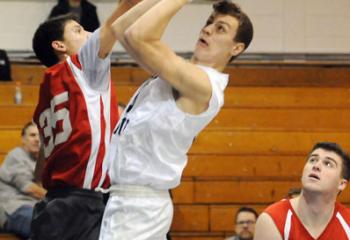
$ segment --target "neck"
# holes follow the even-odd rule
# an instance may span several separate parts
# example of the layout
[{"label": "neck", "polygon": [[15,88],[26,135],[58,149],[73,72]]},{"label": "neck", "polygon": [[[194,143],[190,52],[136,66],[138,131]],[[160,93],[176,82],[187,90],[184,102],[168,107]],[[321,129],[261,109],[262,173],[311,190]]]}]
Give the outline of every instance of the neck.
[{"label": "neck", "polygon": [[294,209],[295,209],[298,216],[305,226],[313,227],[317,228],[318,227],[327,225],[333,215],[335,206],[336,196],[330,195],[326,195],[321,193],[309,192],[304,190],[299,197],[295,199],[295,205]]},{"label": "neck", "polygon": [[227,63],[215,63],[217,64],[209,62],[201,61],[196,57],[195,58],[194,54],[190,60],[190,62],[193,62],[191,63],[201,65],[203,66],[210,67],[220,72],[223,72],[227,65]]},{"label": "neck", "polygon": [[30,152],[29,149],[24,146],[22,146],[22,149],[26,152],[28,152],[26,153],[34,159],[37,160],[39,156],[39,152]]}]

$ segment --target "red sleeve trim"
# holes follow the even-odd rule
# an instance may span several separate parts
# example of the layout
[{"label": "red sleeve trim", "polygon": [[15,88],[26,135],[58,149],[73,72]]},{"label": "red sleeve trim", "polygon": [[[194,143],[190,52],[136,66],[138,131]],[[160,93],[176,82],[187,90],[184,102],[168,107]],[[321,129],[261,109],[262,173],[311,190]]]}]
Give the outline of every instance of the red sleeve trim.
[{"label": "red sleeve trim", "polygon": [[82,70],[82,67],[78,57],[78,54],[73,54],[75,55],[71,56],[71,61],[72,59],[73,64],[81,70]]}]

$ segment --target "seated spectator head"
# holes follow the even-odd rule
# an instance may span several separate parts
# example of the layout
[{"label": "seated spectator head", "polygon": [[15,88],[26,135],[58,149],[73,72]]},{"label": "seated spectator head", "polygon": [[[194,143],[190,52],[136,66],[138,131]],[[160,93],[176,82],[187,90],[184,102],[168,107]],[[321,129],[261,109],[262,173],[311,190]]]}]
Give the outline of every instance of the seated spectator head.
[{"label": "seated spectator head", "polygon": [[40,147],[40,143],[39,132],[37,127],[35,123],[31,122],[29,122],[23,126],[21,133],[22,139],[22,145],[24,150],[33,155],[37,155],[39,153]]},{"label": "seated spectator head", "polygon": [[48,20],[41,24],[37,29],[34,35],[32,43],[33,49],[36,55],[43,65],[50,67],[65,59],[68,56],[75,55],[88,39],[91,33],[84,30],[82,26],[77,22],[75,17],[71,14],[63,15]]},{"label": "seated spectator head", "polygon": [[251,240],[254,238],[255,224],[258,217],[258,216],[257,212],[252,208],[243,206],[239,209],[236,214],[235,219],[235,232],[239,240]]},{"label": "seated spectator head", "polygon": [[331,194],[335,196],[345,189],[350,177],[350,157],[338,144],[330,142],[321,142],[316,144],[315,144],[309,155],[306,163],[303,170],[302,179],[303,191],[315,192]]}]

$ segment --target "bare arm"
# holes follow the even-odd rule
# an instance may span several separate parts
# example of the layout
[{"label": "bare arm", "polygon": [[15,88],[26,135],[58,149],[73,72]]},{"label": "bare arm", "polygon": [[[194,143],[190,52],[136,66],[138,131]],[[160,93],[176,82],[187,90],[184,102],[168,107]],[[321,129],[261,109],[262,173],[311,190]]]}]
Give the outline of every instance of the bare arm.
[{"label": "bare arm", "polygon": [[254,240],[272,240],[270,239],[277,240],[283,240],[275,224],[270,216],[266,213],[262,213],[259,217],[257,221],[255,229]]},{"label": "bare arm", "polygon": [[100,32],[100,42],[99,57],[103,59],[104,58],[110,53],[113,47],[117,40],[118,36],[119,35],[115,35],[112,26],[113,22],[114,22],[122,15],[130,9],[136,4],[140,2],[142,0],[120,0],[118,6],[114,11],[110,17],[102,24]]},{"label": "bare arm", "polygon": [[[169,83],[179,92],[181,97],[185,97],[192,102],[192,104],[197,105],[204,110],[209,102],[211,95],[211,86],[207,74],[200,68],[176,55],[172,50],[163,43],[160,40],[170,20],[189,0],[162,0],[151,8],[145,13],[133,24],[126,30],[122,44],[141,66],[153,75],[157,75]],[[144,0],[145,3],[154,3],[154,0]]]}]

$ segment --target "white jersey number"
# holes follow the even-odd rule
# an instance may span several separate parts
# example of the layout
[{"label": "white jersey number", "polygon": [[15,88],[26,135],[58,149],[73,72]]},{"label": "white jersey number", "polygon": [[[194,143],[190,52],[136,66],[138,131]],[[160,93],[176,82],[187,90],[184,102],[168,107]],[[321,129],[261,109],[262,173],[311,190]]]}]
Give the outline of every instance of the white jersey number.
[{"label": "white jersey number", "polygon": [[[50,104],[50,108],[45,109],[40,115],[39,120],[40,128],[43,128],[44,138],[48,138],[47,144],[44,144],[44,153],[45,157],[49,156],[53,150],[55,146],[66,141],[70,135],[72,130],[70,121],[69,116],[69,110],[65,108],[60,109],[55,111],[56,106],[65,102],[68,101],[68,92],[66,91],[56,96],[51,100]],[[62,131],[57,133],[54,135],[53,131],[56,127],[57,122],[62,120]]]}]

